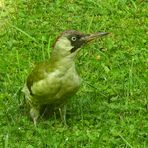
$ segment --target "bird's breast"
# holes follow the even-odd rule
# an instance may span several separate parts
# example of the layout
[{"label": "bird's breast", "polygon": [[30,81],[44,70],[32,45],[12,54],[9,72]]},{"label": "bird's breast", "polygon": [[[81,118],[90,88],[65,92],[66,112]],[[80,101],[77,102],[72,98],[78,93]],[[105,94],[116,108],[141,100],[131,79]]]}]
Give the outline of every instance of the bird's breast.
[{"label": "bird's breast", "polygon": [[79,76],[76,71],[77,70],[70,68],[72,69],[69,69],[62,79],[62,84],[60,89],[56,95],[55,97],[60,99],[69,97],[74,94],[77,90],[79,88],[80,84],[81,81]]},{"label": "bird's breast", "polygon": [[42,104],[51,104],[55,102],[61,102],[63,99],[63,101],[75,93],[78,88],[79,88],[80,84],[80,78],[75,69],[75,68],[72,67],[67,70],[66,73],[64,73],[59,70],[57,70],[51,73],[47,74],[46,78],[35,83],[31,88],[34,95],[35,96],[31,99],[34,99],[34,101],[39,103]]}]

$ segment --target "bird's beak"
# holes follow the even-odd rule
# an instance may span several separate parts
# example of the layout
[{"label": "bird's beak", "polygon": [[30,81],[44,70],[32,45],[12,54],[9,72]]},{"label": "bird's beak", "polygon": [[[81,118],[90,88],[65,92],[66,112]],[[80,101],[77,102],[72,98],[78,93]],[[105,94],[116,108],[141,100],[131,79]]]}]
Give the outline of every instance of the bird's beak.
[{"label": "bird's beak", "polygon": [[109,34],[108,32],[95,32],[97,33],[89,34],[83,35],[85,36],[81,38],[81,40],[87,43],[95,39]]}]

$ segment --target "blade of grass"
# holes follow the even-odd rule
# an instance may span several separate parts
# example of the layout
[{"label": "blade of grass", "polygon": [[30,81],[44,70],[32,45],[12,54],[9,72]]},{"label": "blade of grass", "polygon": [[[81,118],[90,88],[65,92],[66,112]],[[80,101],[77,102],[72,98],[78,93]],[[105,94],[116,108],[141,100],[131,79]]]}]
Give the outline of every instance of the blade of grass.
[{"label": "blade of grass", "polygon": [[88,34],[90,32],[90,28],[91,28],[94,17],[94,15],[93,15],[90,20],[90,24],[89,22],[87,32]]},{"label": "blade of grass", "polygon": [[19,73],[20,71],[20,62],[19,57],[18,50],[16,50],[16,56],[18,68]]},{"label": "blade of grass", "polygon": [[9,25],[17,30],[22,33],[35,42],[38,43],[38,41],[33,37],[26,32],[16,26],[12,25],[13,24],[8,23]]},{"label": "blade of grass", "polygon": [[123,141],[131,148],[133,148],[129,143],[122,135],[118,134]]},{"label": "blade of grass", "polygon": [[48,57],[50,57],[50,53],[51,43],[51,38],[50,36],[48,42],[47,51]]},{"label": "blade of grass", "polygon": [[45,56],[44,45],[44,37],[42,35],[42,45],[41,43],[42,47],[41,45],[42,51],[42,59],[45,60]]},{"label": "blade of grass", "polygon": [[8,140],[9,138],[8,134],[6,135],[4,141],[5,139],[4,144],[4,148],[8,148]]},{"label": "blade of grass", "polygon": [[136,3],[132,0],[130,0],[133,5],[136,10],[137,8],[137,7]]}]

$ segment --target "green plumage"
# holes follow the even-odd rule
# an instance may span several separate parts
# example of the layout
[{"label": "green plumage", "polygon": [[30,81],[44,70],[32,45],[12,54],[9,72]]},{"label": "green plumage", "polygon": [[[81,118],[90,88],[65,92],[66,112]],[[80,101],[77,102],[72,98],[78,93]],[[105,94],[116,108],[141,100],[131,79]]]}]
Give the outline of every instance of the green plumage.
[{"label": "green plumage", "polygon": [[65,119],[66,111],[66,107],[65,105],[68,99],[69,98],[77,91],[80,85],[80,78],[76,71],[75,66],[74,60],[81,46],[94,39],[99,36],[105,35],[108,33],[101,33],[89,34],[91,35],[86,34],[86,35],[77,31],[71,30],[70,31],[66,31],[61,34],[57,39],[54,45],[54,47],[51,54],[51,58],[45,62],[42,63],[36,66],[28,77],[25,85],[23,89],[24,94],[28,104],[29,104],[30,108],[30,114],[33,120],[35,125],[38,118],[40,114],[40,110],[45,106],[47,105],[51,107],[52,108],[58,107],[59,109],[62,121],[66,124],[66,117]]}]

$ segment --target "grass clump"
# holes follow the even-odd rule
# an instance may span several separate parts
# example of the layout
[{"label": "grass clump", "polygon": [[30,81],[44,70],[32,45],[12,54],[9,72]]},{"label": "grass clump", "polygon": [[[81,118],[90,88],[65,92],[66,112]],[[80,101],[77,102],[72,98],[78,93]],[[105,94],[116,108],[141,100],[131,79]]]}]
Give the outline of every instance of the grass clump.
[{"label": "grass clump", "polygon": [[[87,0],[81,1],[67,0],[47,1],[30,0],[26,1],[6,1],[0,9],[1,13],[0,26],[0,52],[1,56],[0,61],[0,93],[0,120],[1,118],[0,127],[0,146],[3,147],[91,147],[133,147],[143,148],[148,146],[147,135],[148,131],[147,116],[147,58],[148,54],[147,52],[148,16],[147,1],[141,1],[125,0],[119,1],[111,0],[98,1]],[[76,61],[78,71],[83,79],[83,83],[78,93],[69,101],[68,108],[68,113],[67,117],[68,127],[63,127],[59,118],[55,116],[48,119],[40,119],[37,129],[19,107],[22,101],[22,96],[19,96],[19,90],[21,89],[28,74],[31,70],[35,63],[42,61],[50,56],[51,46],[59,33],[68,29],[80,30],[86,32],[104,31],[111,32],[110,36],[97,41],[94,45],[88,46],[81,50]]]}]

